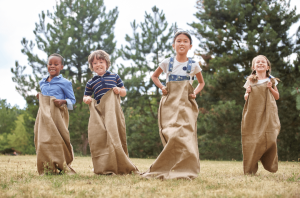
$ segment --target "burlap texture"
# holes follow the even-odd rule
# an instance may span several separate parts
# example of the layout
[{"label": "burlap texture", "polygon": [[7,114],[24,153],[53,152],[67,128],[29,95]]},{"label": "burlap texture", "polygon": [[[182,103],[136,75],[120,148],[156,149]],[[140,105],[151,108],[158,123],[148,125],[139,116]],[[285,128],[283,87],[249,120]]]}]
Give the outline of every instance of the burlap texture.
[{"label": "burlap texture", "polygon": [[53,101],[57,98],[50,96],[45,96],[39,93],[39,108],[34,128],[34,132],[35,136],[34,139],[37,157],[37,166],[38,172],[41,176],[46,172],[56,173],[59,171],[57,169],[66,171],[66,173],[71,174],[75,173],[71,166],[74,156],[72,146],[70,142],[70,138],[68,129],[69,121],[69,115],[68,110],[66,105],[64,105],[59,108],[55,106]]},{"label": "burlap texture", "polygon": [[242,124],[241,126],[242,140],[243,158],[244,174],[255,174],[258,169],[258,162],[260,159],[265,169],[271,172],[276,172],[278,169],[277,140],[278,135],[280,130],[280,123],[278,115],[278,111],[275,99],[271,92],[267,87],[267,82],[261,84],[252,84],[251,87],[252,89],[245,104],[242,117]]},{"label": "burlap texture", "polygon": [[90,117],[88,127],[88,137],[92,158],[94,169],[94,174],[122,174],[139,173],[137,168],[129,159],[127,146],[125,120],[122,109],[120,105],[120,96],[115,94],[111,88],[102,98],[99,104],[97,104],[96,100],[92,99],[92,103],[89,105],[90,113]]},{"label": "burlap texture", "polygon": [[189,179],[193,179],[197,177],[200,171],[200,166],[198,145],[197,136],[197,126],[198,106],[195,100],[188,96],[193,93],[193,88],[188,81],[174,81],[167,83],[168,94],[162,96],[158,113],[159,131],[162,142],[164,146],[163,150],[155,161],[151,166],[148,171],[142,174],[142,177],[147,178],[155,177],[161,179],[173,179],[178,178]]}]

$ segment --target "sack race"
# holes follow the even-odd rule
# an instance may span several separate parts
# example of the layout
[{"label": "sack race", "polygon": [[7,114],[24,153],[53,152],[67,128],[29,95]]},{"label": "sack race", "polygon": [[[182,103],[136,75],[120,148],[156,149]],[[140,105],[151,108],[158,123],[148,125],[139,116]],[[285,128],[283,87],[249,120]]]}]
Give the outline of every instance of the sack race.
[{"label": "sack race", "polygon": [[60,172],[58,171],[63,171],[68,174],[72,174],[77,173],[71,168],[71,163],[74,157],[73,150],[72,146],[70,142],[70,138],[68,129],[69,121],[69,115],[68,110],[66,105],[63,105],[59,108],[55,106],[54,101],[56,98],[52,96],[45,96],[39,93],[39,107],[34,128],[34,141],[36,150],[37,160],[37,167],[39,175],[48,174],[56,174]]},{"label": "sack race", "polygon": [[243,160],[244,174],[255,174],[258,169],[258,162],[260,159],[265,169],[271,172],[276,172],[278,169],[277,140],[278,135],[280,130],[280,123],[278,115],[278,111],[275,99],[271,92],[267,87],[267,82],[260,84],[252,84],[251,87],[252,89],[245,104],[242,117],[241,131],[242,139]]},{"label": "sack race", "polygon": [[113,93],[113,88],[106,93],[102,97],[99,104],[93,98],[89,107],[90,111],[90,115],[88,127],[88,138],[94,169],[94,174],[122,174],[139,173],[137,167],[130,161],[128,153],[126,137],[126,133],[125,120],[122,109],[120,103],[120,96]]},{"label": "sack race", "polygon": [[167,83],[167,88],[168,94],[162,96],[158,112],[159,132],[164,147],[163,150],[155,161],[147,171],[140,176],[147,178],[155,177],[161,179],[173,179],[178,178],[189,179],[193,179],[197,177],[200,171],[200,166],[198,145],[197,136],[197,126],[198,106],[195,100],[188,96],[192,94],[194,89],[187,80],[185,81],[173,81]]}]

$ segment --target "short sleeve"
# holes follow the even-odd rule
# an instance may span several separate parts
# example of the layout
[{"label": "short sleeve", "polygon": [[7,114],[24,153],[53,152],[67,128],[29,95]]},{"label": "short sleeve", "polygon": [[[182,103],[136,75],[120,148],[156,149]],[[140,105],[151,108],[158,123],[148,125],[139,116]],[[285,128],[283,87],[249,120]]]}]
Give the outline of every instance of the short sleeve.
[{"label": "short sleeve", "polygon": [[91,96],[93,93],[92,85],[91,84],[91,80],[87,82],[85,89],[84,95],[89,96]]},{"label": "short sleeve", "polygon": [[196,75],[198,73],[202,71],[202,70],[198,62],[193,63],[195,64],[194,75]]},{"label": "short sleeve", "polygon": [[275,86],[279,85],[278,84],[278,80],[277,82],[276,78],[274,78],[275,82]]},{"label": "short sleeve", "polygon": [[169,62],[169,60],[170,58],[166,59],[165,59],[160,63],[159,67],[164,71],[162,72],[167,73]]},{"label": "short sleeve", "polygon": [[244,87],[246,90],[249,85],[250,85],[250,81],[248,80],[247,80],[243,87]]},{"label": "short sleeve", "polygon": [[117,87],[123,87],[124,86],[123,82],[119,76],[120,75],[116,74],[116,79]]}]

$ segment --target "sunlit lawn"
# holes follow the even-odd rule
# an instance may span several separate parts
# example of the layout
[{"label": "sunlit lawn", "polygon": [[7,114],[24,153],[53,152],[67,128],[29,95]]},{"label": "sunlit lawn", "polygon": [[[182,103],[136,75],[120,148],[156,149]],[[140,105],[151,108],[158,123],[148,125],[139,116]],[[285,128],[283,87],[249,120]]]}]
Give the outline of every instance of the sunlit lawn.
[{"label": "sunlit lawn", "polygon": [[[36,169],[36,156],[1,156],[0,157],[0,197],[101,197],[300,197],[300,162],[279,162],[279,172],[273,174],[264,170],[261,164],[259,164],[259,172],[254,176],[243,176],[242,162],[230,161],[200,161],[201,169],[199,177],[193,181],[181,180],[175,180],[163,181],[155,179],[148,180],[142,179],[137,175],[113,176],[102,176],[94,175],[92,171],[92,161],[90,157],[76,157],[72,165],[73,168],[77,171],[77,175],[38,176]],[[138,167],[140,171],[146,171],[154,159],[132,159],[133,163]]]}]

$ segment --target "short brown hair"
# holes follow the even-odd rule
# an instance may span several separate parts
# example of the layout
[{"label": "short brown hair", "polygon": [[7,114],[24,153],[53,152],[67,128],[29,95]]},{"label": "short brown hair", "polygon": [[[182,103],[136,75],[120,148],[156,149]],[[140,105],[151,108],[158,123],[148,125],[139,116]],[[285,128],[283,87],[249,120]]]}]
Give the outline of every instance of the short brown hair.
[{"label": "short brown hair", "polygon": [[107,69],[110,67],[111,63],[109,58],[109,54],[102,50],[97,50],[93,52],[89,55],[88,59],[89,67],[92,72],[94,71],[92,65],[92,63],[95,57],[96,57],[97,60],[102,59],[106,61],[107,66],[106,70]]}]

